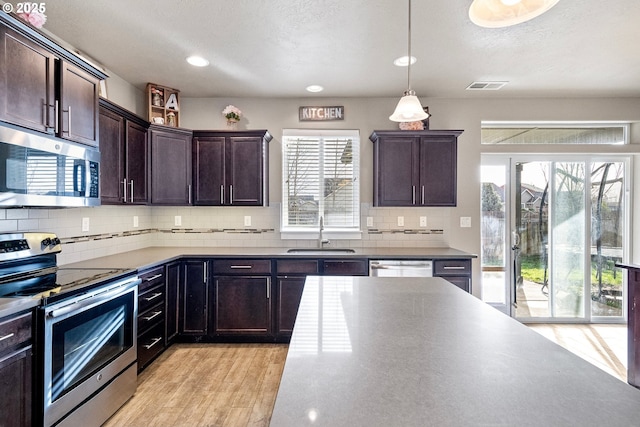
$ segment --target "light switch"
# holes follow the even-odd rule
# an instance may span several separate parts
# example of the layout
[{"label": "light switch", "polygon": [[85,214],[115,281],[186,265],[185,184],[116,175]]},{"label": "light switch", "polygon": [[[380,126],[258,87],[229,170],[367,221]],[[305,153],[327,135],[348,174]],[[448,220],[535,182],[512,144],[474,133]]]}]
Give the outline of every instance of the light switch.
[{"label": "light switch", "polygon": [[139,225],[139,217],[137,216],[133,216],[133,227],[138,227]]},{"label": "light switch", "polygon": [[367,227],[373,227],[374,224],[373,217],[370,217],[370,216],[366,218],[366,223]]},{"label": "light switch", "polygon": [[402,216],[398,216],[397,219],[397,225],[401,227],[404,226],[404,217]]},{"label": "light switch", "polygon": [[244,217],[244,226],[251,226],[251,222],[252,222],[251,216],[247,216],[249,215],[245,216]]},{"label": "light switch", "polygon": [[174,217],[174,225],[176,226],[180,226],[182,225],[181,216],[180,217],[179,215]]},{"label": "light switch", "polygon": [[471,226],[471,217],[460,217],[460,227],[465,228],[470,228]]},{"label": "light switch", "polygon": [[83,217],[82,220],[82,231],[84,232],[88,232],[90,228],[90,219],[87,217]]},{"label": "light switch", "polygon": [[425,216],[420,216],[420,227],[427,227],[427,217]]}]

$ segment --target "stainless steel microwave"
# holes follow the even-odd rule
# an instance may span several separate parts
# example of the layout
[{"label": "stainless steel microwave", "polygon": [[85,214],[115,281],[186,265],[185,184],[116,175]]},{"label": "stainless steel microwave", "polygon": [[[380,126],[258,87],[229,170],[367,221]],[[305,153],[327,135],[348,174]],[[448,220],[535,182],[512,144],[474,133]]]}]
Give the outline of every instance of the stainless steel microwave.
[{"label": "stainless steel microwave", "polygon": [[0,207],[79,207],[100,205],[99,190],[99,164],[100,154],[98,149],[42,134],[38,134],[7,124],[0,124]]}]

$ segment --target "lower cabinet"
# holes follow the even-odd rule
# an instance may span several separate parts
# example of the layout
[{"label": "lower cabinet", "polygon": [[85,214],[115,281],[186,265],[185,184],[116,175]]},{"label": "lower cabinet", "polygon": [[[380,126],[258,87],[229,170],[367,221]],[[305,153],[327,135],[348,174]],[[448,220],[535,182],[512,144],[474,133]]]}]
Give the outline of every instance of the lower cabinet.
[{"label": "lower cabinet", "polygon": [[188,260],[183,262],[183,280],[181,281],[178,299],[179,303],[178,313],[179,329],[178,331],[180,335],[203,337],[208,334],[208,311],[209,279],[210,261],[206,260]]},{"label": "lower cabinet", "polygon": [[150,362],[163,352],[166,347],[165,323],[166,319],[166,288],[165,271],[163,266],[140,273],[140,278],[142,282],[139,286],[138,305],[138,372],[142,371]]},{"label": "lower cabinet", "polygon": [[178,334],[179,326],[178,316],[179,294],[180,286],[182,282],[182,262],[173,262],[166,265],[165,269],[166,279],[166,328],[165,332],[166,340],[165,342],[167,346],[173,343]]},{"label": "lower cabinet", "polygon": [[0,426],[7,427],[24,427],[31,426],[32,414],[32,380],[33,376],[32,367],[32,313],[28,312],[0,319],[0,397]]},{"label": "lower cabinet", "polygon": [[471,263],[471,259],[435,259],[433,262],[433,273],[434,277],[441,277],[459,287],[469,293],[472,292],[471,282],[472,278]]}]

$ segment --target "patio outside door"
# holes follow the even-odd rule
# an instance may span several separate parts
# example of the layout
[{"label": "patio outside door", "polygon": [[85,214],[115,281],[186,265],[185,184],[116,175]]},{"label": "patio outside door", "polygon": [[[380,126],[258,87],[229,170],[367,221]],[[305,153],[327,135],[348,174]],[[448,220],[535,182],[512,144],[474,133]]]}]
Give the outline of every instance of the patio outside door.
[{"label": "patio outside door", "polygon": [[[623,257],[625,219],[624,198],[624,177],[626,164],[622,161],[566,161],[560,158],[553,160],[511,160],[508,184],[502,190],[508,211],[503,222],[504,282],[507,297],[511,302],[511,314],[521,320],[567,321],[620,320],[624,318],[624,291],[621,271],[613,265]],[[488,234],[483,226],[483,290],[491,271],[485,260],[492,239],[501,235],[494,230]],[[483,203],[487,198],[484,192],[492,190],[483,182]],[[488,212],[483,212],[483,224],[487,223]]]}]

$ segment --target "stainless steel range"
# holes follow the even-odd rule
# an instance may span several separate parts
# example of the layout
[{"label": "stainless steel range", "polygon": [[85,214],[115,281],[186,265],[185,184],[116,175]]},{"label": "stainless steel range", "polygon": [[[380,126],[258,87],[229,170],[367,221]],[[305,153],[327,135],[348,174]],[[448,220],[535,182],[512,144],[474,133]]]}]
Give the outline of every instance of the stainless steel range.
[{"label": "stainless steel range", "polygon": [[137,349],[136,345],[137,287],[140,281],[135,270],[112,268],[65,268],[56,266],[56,255],[61,249],[60,240],[52,233],[18,233],[14,234],[0,234],[0,297],[25,298],[37,298],[41,300],[36,317],[36,393],[34,401],[37,406],[35,419],[45,426],[99,426],[133,395],[137,386]]}]

